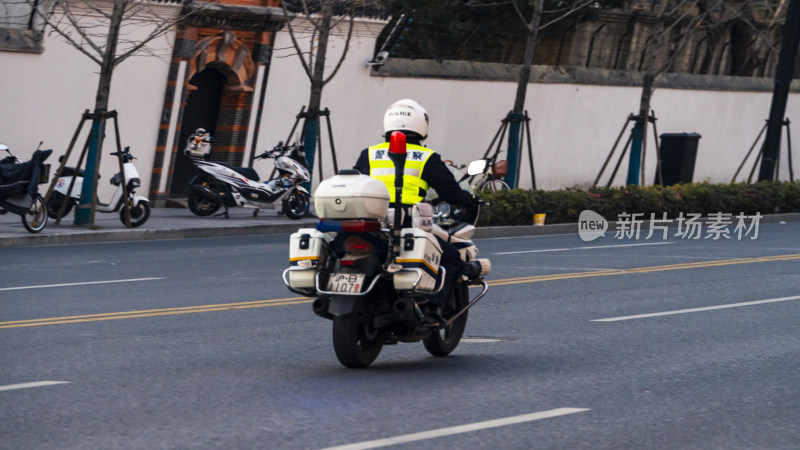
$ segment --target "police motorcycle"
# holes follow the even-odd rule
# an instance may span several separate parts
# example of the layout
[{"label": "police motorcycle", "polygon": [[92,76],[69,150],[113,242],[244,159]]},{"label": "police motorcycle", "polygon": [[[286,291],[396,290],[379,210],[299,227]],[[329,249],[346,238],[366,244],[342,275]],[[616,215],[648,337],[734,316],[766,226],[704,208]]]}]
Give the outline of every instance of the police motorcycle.
[{"label": "police motorcycle", "polygon": [[[491,271],[489,259],[476,259],[477,249],[470,239],[475,229],[473,225],[452,223],[448,230],[432,224],[434,213],[430,204],[420,203],[412,207],[412,227],[401,229],[403,210],[400,203],[406,154],[405,135],[396,131],[391,135],[389,154],[395,166],[395,204],[389,209],[389,193],[384,183],[353,170],[345,170],[321,183],[314,194],[314,205],[320,220],[315,228],[302,228],[290,236],[290,267],[283,272],[283,280],[290,291],[314,298],[312,309],[315,314],[332,321],[332,338],[334,351],[340,363],[349,368],[365,368],[375,360],[384,345],[422,341],[426,350],[433,356],[446,356],[456,349],[465,330],[468,310],[487,293],[488,286],[483,277]],[[457,277],[441,314],[444,322],[425,321],[421,306],[443,289],[446,271],[440,264],[442,250],[434,234],[454,243],[465,263],[461,277]],[[470,301],[469,286],[482,286],[481,292]],[[440,203],[436,215],[443,216],[444,209]],[[480,173],[481,167],[476,167],[469,172]]]},{"label": "police motorcycle", "polygon": [[310,206],[310,193],[300,184],[310,180],[310,173],[303,163],[302,145],[285,145],[281,142],[271,150],[258,155],[256,159],[273,159],[278,173],[277,178],[261,183],[258,174],[253,168],[237,167],[218,161],[208,161],[213,139],[204,129],[200,128],[189,137],[185,154],[191,158],[197,173],[189,183],[188,207],[196,216],[208,216],[218,211],[222,207],[226,208],[223,214],[228,218],[228,208],[233,207],[255,208],[253,216],[257,216],[260,209],[281,206],[283,211],[289,218],[297,220],[308,214]]},{"label": "police motorcycle", "polygon": [[0,160],[0,216],[9,212],[19,215],[26,230],[31,233],[38,233],[46,227],[47,221],[46,209],[44,200],[38,192],[38,185],[48,183],[50,165],[43,163],[53,151],[37,149],[29,162],[23,162],[12,154],[6,144],[0,144],[0,152],[5,152],[9,154]]},{"label": "police motorcycle", "polygon": [[[123,198],[122,172],[116,173],[109,181],[115,188],[109,203],[97,202],[96,211],[103,213],[118,213],[123,224],[125,224],[124,201],[128,202],[130,213],[130,227],[138,227],[144,224],[149,218],[151,211],[149,199],[143,196],[136,194],[135,190],[141,186],[140,176],[133,162],[136,158],[130,153],[130,149],[128,145],[121,154],[123,163],[122,167],[126,183],[127,199]],[[67,215],[73,208],[79,205],[84,177],[84,170],[65,165],[51,195],[46,203],[48,216],[53,219],[57,219],[63,206],[64,210],[61,216]],[[112,152],[110,156],[118,156],[119,152]],[[59,162],[63,160],[63,155],[59,158]],[[66,200],[67,205],[62,206]]]}]

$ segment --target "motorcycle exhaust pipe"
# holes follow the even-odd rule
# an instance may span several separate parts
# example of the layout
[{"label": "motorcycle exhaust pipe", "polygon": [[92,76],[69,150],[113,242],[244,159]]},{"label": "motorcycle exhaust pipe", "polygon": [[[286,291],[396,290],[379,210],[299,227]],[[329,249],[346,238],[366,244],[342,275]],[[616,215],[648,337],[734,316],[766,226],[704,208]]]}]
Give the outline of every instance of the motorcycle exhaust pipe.
[{"label": "motorcycle exhaust pipe", "polygon": [[412,299],[398,299],[393,305],[393,311],[398,317],[402,323],[411,328],[415,328],[422,323],[423,315],[417,303]]},{"label": "motorcycle exhaust pipe", "polygon": [[200,184],[193,184],[192,187],[200,196],[207,200],[212,202],[224,204],[224,199],[217,194],[211,191],[206,187]]},{"label": "motorcycle exhaust pipe", "polygon": [[313,301],[312,305],[312,309],[315,314],[321,317],[332,320],[333,316],[329,311],[330,299],[329,297],[319,297]]}]

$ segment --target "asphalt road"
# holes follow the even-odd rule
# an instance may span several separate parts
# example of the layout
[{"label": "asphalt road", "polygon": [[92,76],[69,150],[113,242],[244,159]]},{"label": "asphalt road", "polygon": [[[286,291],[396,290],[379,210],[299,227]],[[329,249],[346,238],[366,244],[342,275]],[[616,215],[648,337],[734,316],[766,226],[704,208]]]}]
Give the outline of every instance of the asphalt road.
[{"label": "asphalt road", "polygon": [[346,370],[338,364],[330,340],[330,323],[312,314],[309,301],[290,293],[278,279],[288,257],[288,236],[283,235],[9,248],[0,251],[0,448],[303,448],[322,448],[368,441],[367,447],[399,442],[394,448],[796,448],[800,443],[800,279],[800,224],[762,224],[757,240],[615,240],[611,234],[587,245],[574,235],[479,240],[481,255],[494,261],[490,293],[471,311],[465,340],[449,358],[430,358],[420,343],[388,346],[368,370]]}]

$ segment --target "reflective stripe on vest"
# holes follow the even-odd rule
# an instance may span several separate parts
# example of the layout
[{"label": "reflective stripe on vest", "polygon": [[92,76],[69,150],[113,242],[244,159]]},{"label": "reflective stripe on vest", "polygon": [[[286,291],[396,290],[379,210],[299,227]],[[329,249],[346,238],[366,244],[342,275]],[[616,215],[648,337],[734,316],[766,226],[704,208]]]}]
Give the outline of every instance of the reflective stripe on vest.
[{"label": "reflective stripe on vest", "polygon": [[[435,152],[424,147],[413,144],[407,144],[406,162],[404,168],[402,199],[402,204],[415,204],[424,200],[423,191],[427,191],[430,185],[422,179],[422,173],[429,158]],[[389,191],[391,203],[395,201],[395,167],[388,155],[389,142],[380,144],[368,148],[370,171],[370,176],[383,182]]]}]

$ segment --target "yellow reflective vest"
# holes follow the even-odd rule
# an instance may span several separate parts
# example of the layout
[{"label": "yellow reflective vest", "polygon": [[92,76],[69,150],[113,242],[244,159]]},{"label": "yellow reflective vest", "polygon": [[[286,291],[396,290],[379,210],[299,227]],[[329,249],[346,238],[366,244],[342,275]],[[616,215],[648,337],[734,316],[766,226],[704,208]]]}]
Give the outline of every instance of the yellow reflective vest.
[{"label": "yellow reflective vest", "polygon": [[[406,162],[404,168],[403,187],[401,200],[403,204],[412,205],[423,201],[425,193],[430,186],[421,178],[428,160],[435,152],[419,145],[407,144]],[[389,143],[385,142],[368,148],[370,176],[383,182],[389,191],[391,203],[395,201],[395,167],[388,155]]]}]

